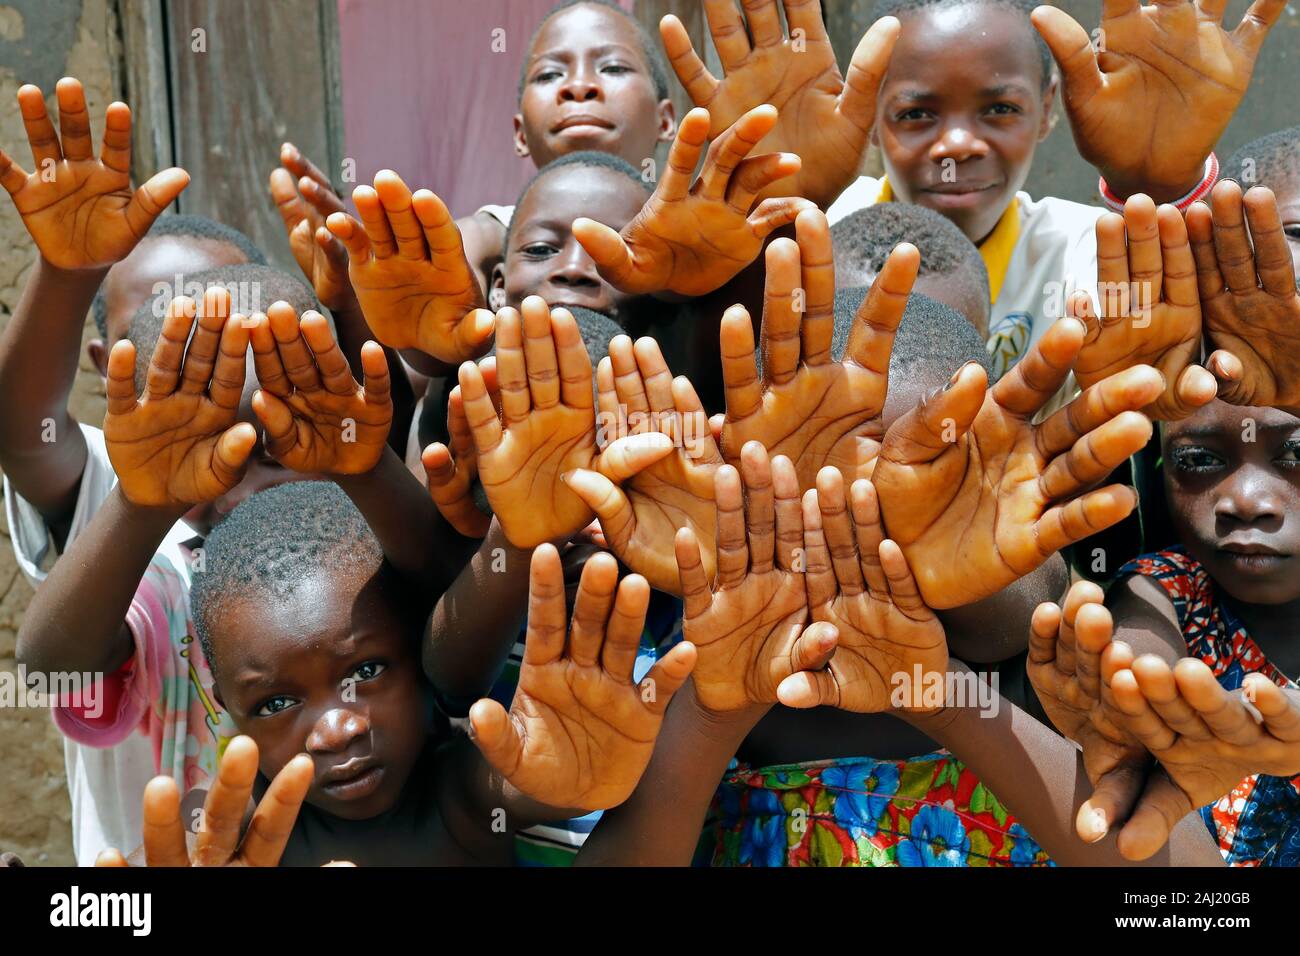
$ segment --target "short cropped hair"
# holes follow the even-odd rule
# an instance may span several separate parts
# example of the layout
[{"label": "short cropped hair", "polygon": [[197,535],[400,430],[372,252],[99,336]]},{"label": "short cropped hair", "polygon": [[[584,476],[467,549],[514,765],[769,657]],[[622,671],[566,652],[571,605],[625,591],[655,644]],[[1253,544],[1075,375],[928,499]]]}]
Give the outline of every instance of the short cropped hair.
[{"label": "short cropped hair", "polygon": [[518,211],[527,196],[539,181],[552,173],[570,166],[605,169],[617,172],[638,184],[648,196],[653,190],[638,170],[624,159],[607,153],[589,150],[584,150],[565,155],[556,159],[539,169],[522,189],[514,207],[516,215],[512,215],[510,224],[507,228],[503,248],[508,256],[513,231],[518,221]]},{"label": "short cropped hair", "polygon": [[[954,309],[920,293],[912,292],[893,343],[889,373],[891,380],[905,377],[921,381],[944,382],[966,362],[975,361],[991,373],[990,360],[983,340],[967,319]],[[852,287],[836,291],[833,354],[838,360],[843,357],[855,316],[869,291],[869,287]]]},{"label": "short cropped hair", "polygon": [[1235,179],[1245,190],[1255,185],[1267,186],[1277,191],[1281,189],[1300,189],[1300,126],[1293,126],[1263,136],[1249,142],[1234,152],[1221,169],[1221,179]]}]

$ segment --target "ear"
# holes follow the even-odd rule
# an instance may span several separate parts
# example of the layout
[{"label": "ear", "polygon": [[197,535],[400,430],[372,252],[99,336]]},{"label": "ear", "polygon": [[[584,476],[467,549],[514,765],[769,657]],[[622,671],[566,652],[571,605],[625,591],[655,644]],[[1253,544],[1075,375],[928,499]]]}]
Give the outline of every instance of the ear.
[{"label": "ear", "polygon": [[1055,125],[1057,117],[1054,112],[1054,105],[1059,83],[1059,74],[1053,68],[1053,75],[1044,94],[1042,103],[1043,111],[1038,137],[1040,144],[1048,136]]},{"label": "ear", "polygon": [[513,138],[516,155],[521,158],[528,158],[530,155],[530,150],[527,143],[524,129],[524,125],[522,113],[516,113],[513,119],[514,129],[514,134]]},{"label": "ear", "polygon": [[670,99],[665,99],[658,102],[657,112],[659,127],[658,141],[672,143],[677,131],[677,124],[675,106]]},{"label": "ear", "polygon": [[496,312],[506,307],[508,303],[505,285],[504,263],[499,261],[494,266],[492,271],[488,301],[488,306],[491,311]]},{"label": "ear", "polygon": [[88,356],[97,369],[102,379],[107,379],[107,363],[108,351],[103,340],[99,338],[93,338],[87,343],[86,350]]}]

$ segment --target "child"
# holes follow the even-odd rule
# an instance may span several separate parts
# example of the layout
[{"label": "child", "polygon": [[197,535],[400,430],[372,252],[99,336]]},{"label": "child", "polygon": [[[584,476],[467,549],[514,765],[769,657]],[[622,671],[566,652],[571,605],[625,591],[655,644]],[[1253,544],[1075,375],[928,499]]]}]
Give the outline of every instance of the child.
[{"label": "child", "polygon": [[84,94],[79,81],[65,77],[56,88],[66,136],[60,141],[47,114],[40,89],[29,85],[19,90],[19,100],[38,169],[29,177],[0,152],[0,182],[9,192],[40,253],[22,297],[0,340],[0,406],[11,412],[0,417],[0,467],[3,471],[7,514],[18,564],[34,587],[45,578],[44,564],[56,549],[65,549],[99,507],[113,479],[99,429],[75,421],[67,408],[85,314],[92,305],[99,336],[88,344],[88,354],[103,376],[108,352],[124,334],[133,313],[163,285],[168,288],[181,276],[229,264],[266,261],[241,233],[198,216],[157,216],[189,182],[184,170],[165,169],[133,194],[129,189],[131,117],[125,104],[113,103],[107,110],[103,153],[93,159]]},{"label": "child", "polygon": [[922,206],[898,203],[881,203],[851,213],[831,227],[835,274],[840,288],[866,287],[873,283],[891,252],[903,241],[915,245],[921,253],[921,262],[913,289],[954,309],[964,315],[983,340],[987,338],[990,300],[987,270],[976,246],[947,218]]},{"label": "child", "polygon": [[[483,700],[471,710],[474,747],[436,720],[418,661],[416,640],[425,601],[385,563],[383,549],[358,510],[332,484],[307,482],[259,493],[239,508],[208,540],[210,571],[196,579],[192,615],[216,681],[214,693],[245,736],[231,741],[206,800],[207,813],[189,856],[176,786],[168,777],[153,781],[145,792],[145,819],[163,825],[144,830],[148,865],[221,864],[232,858],[259,865],[312,866],[339,859],[363,865],[508,864],[511,831],[539,819],[618,804],[630,793],[650,755],[664,709],[693,666],[693,648],[683,644],[651,672],[651,700],[631,679],[631,660],[649,590],[635,576],[619,582],[613,559],[588,562],[579,587],[572,630],[567,625],[558,555],[554,548],[539,548],[531,561],[529,649],[511,709]],[[251,827],[239,849],[240,825],[250,790],[283,824]]]}]

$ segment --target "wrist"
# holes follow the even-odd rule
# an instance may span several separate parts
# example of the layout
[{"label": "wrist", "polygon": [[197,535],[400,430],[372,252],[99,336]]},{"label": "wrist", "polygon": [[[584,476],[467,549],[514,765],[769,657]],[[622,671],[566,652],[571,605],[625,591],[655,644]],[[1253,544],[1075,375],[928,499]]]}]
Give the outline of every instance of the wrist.
[{"label": "wrist", "polygon": [[119,511],[125,519],[143,526],[151,525],[167,530],[183,517],[189,510],[191,506],[184,503],[171,503],[159,505],[140,504],[131,500],[119,482],[114,487],[112,492]]},{"label": "wrist", "polygon": [[736,710],[724,711],[713,710],[700,701],[693,677],[683,687],[678,693],[681,703],[691,713],[691,725],[700,736],[714,743],[723,743],[737,747],[772,707],[772,704],[752,704]]},{"label": "wrist", "polygon": [[1219,164],[1216,156],[1212,151],[1204,162],[1183,176],[1176,177],[1177,181],[1154,181],[1148,177],[1126,175],[1119,171],[1104,172],[1099,184],[1099,190],[1105,204],[1114,211],[1122,212],[1125,199],[1140,192],[1149,195],[1156,204],[1172,204],[1182,212],[1195,201],[1205,198],[1219,177]]}]

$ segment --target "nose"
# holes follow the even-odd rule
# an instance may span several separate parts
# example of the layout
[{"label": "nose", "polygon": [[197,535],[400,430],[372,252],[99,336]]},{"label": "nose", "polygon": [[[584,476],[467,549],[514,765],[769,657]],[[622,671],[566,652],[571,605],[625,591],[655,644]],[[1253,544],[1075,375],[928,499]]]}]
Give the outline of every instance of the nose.
[{"label": "nose", "polygon": [[1277,521],[1284,515],[1284,506],[1275,489],[1275,481],[1271,480],[1265,470],[1251,465],[1244,465],[1233,474],[1230,480],[1220,487],[1218,496],[1214,506],[1214,513],[1217,521],[1248,525],[1269,524]]},{"label": "nose", "polygon": [[600,278],[594,262],[578,242],[570,237],[561,254],[556,257],[555,268],[547,278],[551,283],[571,287],[595,287],[600,285]]},{"label": "nose", "polygon": [[989,150],[988,144],[971,130],[965,122],[949,122],[939,139],[935,141],[930,150],[930,157],[933,162],[940,163],[947,159],[959,163],[976,158],[980,158],[988,154]]},{"label": "nose", "polygon": [[558,94],[560,102],[583,102],[602,99],[602,90],[595,74],[582,66],[577,66],[559,87]]},{"label": "nose", "polygon": [[306,743],[307,751],[312,754],[323,753],[339,753],[345,751],[353,741],[369,734],[370,728],[368,717],[363,713],[352,709],[340,708],[333,708],[322,715],[313,727]]}]

